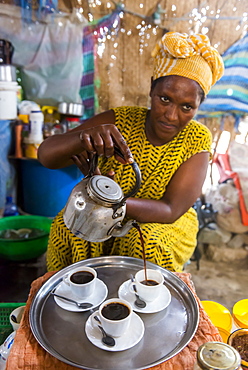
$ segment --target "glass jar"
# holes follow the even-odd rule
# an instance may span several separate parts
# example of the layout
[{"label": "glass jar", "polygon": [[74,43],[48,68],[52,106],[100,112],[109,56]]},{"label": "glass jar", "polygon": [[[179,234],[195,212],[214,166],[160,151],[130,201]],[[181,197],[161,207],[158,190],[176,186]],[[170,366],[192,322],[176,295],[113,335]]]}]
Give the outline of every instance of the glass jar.
[{"label": "glass jar", "polygon": [[238,352],[234,348],[229,345],[225,343],[219,342],[208,342],[203,344],[198,348],[197,355],[197,361],[194,367],[194,370],[242,370],[241,365],[241,358]]}]

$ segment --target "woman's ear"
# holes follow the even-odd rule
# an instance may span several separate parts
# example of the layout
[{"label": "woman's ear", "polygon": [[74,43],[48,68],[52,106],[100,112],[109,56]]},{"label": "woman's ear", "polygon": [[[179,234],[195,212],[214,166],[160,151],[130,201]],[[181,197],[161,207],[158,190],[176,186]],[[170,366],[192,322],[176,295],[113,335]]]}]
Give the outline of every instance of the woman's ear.
[{"label": "woman's ear", "polygon": [[151,83],[149,95],[151,97],[152,88],[153,80],[153,75],[151,78]]}]

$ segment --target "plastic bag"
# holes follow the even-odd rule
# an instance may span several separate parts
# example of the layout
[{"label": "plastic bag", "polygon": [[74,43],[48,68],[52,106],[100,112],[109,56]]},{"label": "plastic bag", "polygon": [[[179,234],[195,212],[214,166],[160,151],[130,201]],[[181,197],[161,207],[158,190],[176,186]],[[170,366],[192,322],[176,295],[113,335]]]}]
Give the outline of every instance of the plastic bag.
[{"label": "plastic bag", "polygon": [[[9,40],[14,45],[14,51],[12,62],[21,67],[21,72],[22,84],[26,99],[34,101],[42,106],[45,105],[56,105],[61,101],[77,103],[81,103],[81,99],[79,94],[83,65],[82,47],[83,29],[84,24],[75,21],[68,16],[55,16],[48,22],[34,22],[27,24],[22,21],[19,7],[13,7],[9,10],[5,6],[4,10],[8,13],[9,17],[0,14],[0,31],[1,37]],[[15,20],[10,23],[9,18]]]}]

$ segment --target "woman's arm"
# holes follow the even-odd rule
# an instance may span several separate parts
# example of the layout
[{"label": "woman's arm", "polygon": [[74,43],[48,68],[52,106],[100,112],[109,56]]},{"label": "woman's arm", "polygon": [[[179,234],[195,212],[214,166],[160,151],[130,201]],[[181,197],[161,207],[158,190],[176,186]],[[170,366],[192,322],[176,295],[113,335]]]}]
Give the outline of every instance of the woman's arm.
[{"label": "woman's arm", "polygon": [[124,161],[116,155],[116,158],[122,163],[127,163],[132,162],[132,155],[123,137],[115,125],[115,115],[113,110],[109,110],[89,119],[76,128],[64,134],[54,135],[49,137],[43,141],[38,150],[38,159],[44,166],[52,169],[56,169],[68,166],[73,163],[71,159],[74,156],[84,153],[85,158],[87,157],[86,153],[98,153],[98,155],[104,155],[107,157],[114,155],[114,145],[118,146],[123,154],[125,159]]},{"label": "woman's arm", "polygon": [[127,198],[127,216],[134,219],[139,222],[173,223],[190,208],[201,194],[203,184],[206,176],[209,160],[209,153],[205,152],[201,152],[193,156],[181,165],[172,178],[162,199],[160,200],[155,200],[132,198]]}]

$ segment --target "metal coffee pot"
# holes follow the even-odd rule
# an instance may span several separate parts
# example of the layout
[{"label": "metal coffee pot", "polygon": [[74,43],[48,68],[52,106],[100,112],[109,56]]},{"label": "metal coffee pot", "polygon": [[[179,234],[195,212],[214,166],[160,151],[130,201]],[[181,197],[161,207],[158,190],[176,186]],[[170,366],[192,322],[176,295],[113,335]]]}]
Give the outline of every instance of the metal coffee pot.
[{"label": "metal coffee pot", "polygon": [[[132,191],[126,195],[124,195],[121,188],[114,180],[102,175],[93,175],[97,166],[98,156],[95,155],[90,165],[90,170],[87,176],[82,179],[73,189],[70,195],[64,210],[63,217],[66,226],[72,233],[78,237],[91,242],[101,242],[107,240],[112,237],[120,237],[126,235],[130,229],[134,226],[135,220],[130,220],[124,225],[121,224],[126,212],[126,199],[136,194],[140,187],[141,181],[141,174],[136,161],[131,164],[136,176],[136,182]],[[122,156],[117,147],[115,151]]]}]

